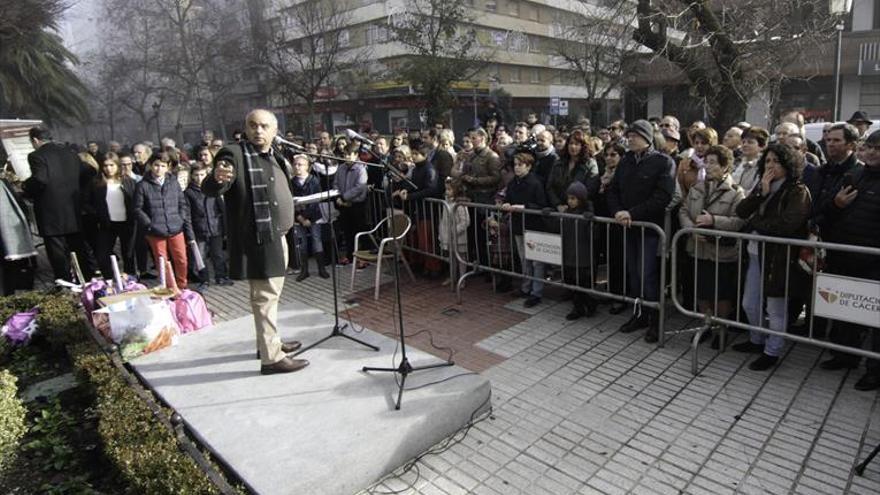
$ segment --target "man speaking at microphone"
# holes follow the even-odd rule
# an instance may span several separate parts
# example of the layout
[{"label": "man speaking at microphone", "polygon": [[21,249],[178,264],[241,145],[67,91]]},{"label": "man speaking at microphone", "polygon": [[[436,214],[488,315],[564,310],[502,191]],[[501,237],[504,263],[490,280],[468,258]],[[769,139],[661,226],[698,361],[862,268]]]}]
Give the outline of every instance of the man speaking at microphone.
[{"label": "man speaking at microphone", "polygon": [[294,208],[291,187],[292,170],[290,165],[272,146],[277,134],[277,120],[271,112],[260,108],[247,113],[245,125],[246,139],[222,148],[214,157],[214,171],[202,185],[203,192],[210,196],[223,196],[226,203],[226,215],[231,278],[240,280],[247,279],[250,285],[250,296],[256,331],[256,339],[262,374],[286,373],[300,370],[309,364],[307,360],[289,358],[286,353],[295,351],[302,345],[298,342],[282,343],[277,330],[277,316],[278,302],[283,288],[288,258],[288,247],[284,236],[294,225]]}]

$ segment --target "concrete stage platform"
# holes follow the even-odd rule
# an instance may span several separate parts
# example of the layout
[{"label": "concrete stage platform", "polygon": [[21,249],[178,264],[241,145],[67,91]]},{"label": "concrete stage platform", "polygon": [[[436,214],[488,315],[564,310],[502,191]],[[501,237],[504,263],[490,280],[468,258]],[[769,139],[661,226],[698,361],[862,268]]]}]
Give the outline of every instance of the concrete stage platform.
[{"label": "concrete stage platform", "polygon": [[[394,373],[362,373],[362,366],[391,367],[396,341],[367,329],[359,334],[346,329],[346,333],[381,347],[379,353],[342,338],[335,338],[302,355],[312,363],[308,368],[292,374],[261,376],[255,354],[253,317],[248,316],[180,337],[179,345],[131,361],[134,369],[157,394],[179,413],[196,436],[217,457],[234,470],[253,492],[264,494],[351,494],[363,489],[464,426],[477,410],[489,408],[490,382],[457,366],[416,372],[408,377],[405,390],[401,411],[394,411],[397,388]],[[279,314],[279,325],[283,338],[301,340],[306,345],[330,333],[333,317],[299,303],[283,305]],[[440,362],[438,357],[407,347],[408,358],[413,366]],[[421,388],[416,387],[455,376],[451,380]],[[390,311],[387,331],[392,330]]]}]

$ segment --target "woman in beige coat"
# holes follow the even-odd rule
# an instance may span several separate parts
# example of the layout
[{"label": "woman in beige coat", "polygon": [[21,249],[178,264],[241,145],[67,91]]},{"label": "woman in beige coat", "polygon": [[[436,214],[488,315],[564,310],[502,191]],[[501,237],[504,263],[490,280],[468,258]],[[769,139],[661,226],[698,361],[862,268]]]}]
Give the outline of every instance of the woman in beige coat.
[{"label": "woman in beige coat", "polygon": [[[706,176],[704,181],[695,183],[690,189],[679,212],[679,218],[682,228],[693,227],[723,231],[739,231],[745,224],[744,220],[736,216],[736,207],[744,197],[744,191],[732,181],[733,157],[731,151],[723,146],[716,145],[709,148],[705,156]],[[690,264],[696,259],[696,297],[699,310],[704,313],[727,318],[730,314],[737,296],[737,264],[739,254],[735,239],[700,236],[690,236],[687,241],[687,251],[691,257]],[[703,335],[708,339],[709,331]]]}]

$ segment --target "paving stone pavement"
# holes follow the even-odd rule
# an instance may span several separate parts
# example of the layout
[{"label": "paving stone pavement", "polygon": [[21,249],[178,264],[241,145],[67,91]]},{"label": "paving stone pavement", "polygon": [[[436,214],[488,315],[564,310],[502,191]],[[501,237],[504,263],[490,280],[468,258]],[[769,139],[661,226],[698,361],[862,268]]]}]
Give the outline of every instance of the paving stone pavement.
[{"label": "paving stone pavement", "polygon": [[[554,494],[592,493],[727,494],[880,494],[880,458],[870,465],[861,478],[851,468],[880,442],[879,394],[859,392],[852,388],[862,371],[827,372],[817,366],[828,354],[808,345],[788,346],[779,366],[768,372],[752,372],[746,367],[753,355],[702,350],[699,376],[691,375],[687,337],[675,336],[662,348],[643,342],[641,333],[623,335],[615,331],[626,315],[609,316],[602,305],[596,317],[572,322],[564,320],[570,304],[546,299],[534,315],[523,313],[516,323],[471,344],[498,358],[481,372],[492,381],[494,413],[474,425],[463,439],[441,453],[425,456],[410,471],[398,472],[362,493],[463,494]],[[210,287],[204,295],[220,321],[249,314],[246,282],[238,282],[232,287]],[[281,302],[299,300],[328,312],[333,309],[330,282],[313,276],[300,284],[288,276]],[[354,298],[371,298],[371,269],[359,275]],[[340,270],[341,299],[353,297],[347,286],[350,267]],[[486,312],[516,311],[521,303],[512,299],[505,307],[486,306]],[[668,328],[683,328],[689,323],[681,317],[672,317]],[[472,284],[462,292],[466,298],[482,290]],[[458,328],[446,331],[468,332],[466,317]],[[390,293],[392,286],[386,283],[382,293]]]}]

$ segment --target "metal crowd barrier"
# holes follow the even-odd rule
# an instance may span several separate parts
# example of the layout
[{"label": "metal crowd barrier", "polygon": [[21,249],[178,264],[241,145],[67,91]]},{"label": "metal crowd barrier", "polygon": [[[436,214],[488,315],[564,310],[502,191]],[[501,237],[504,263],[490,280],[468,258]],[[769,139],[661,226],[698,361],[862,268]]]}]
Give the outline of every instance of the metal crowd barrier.
[{"label": "metal crowd barrier", "polygon": [[[377,225],[387,214],[389,207],[402,211],[412,220],[413,226],[402,247],[411,256],[419,256],[437,259],[442,263],[448,264],[451,270],[455,270],[457,264],[452,251],[444,253],[441,246],[439,231],[441,220],[446,221],[448,226],[452,227],[452,211],[443,200],[436,198],[423,198],[419,200],[400,201],[395,198],[394,205],[388,205],[384,190],[374,188],[368,198],[368,216],[370,225]],[[450,284],[451,290],[455,290],[454,284]],[[424,236],[420,243],[419,236]],[[425,223],[420,228],[420,222]],[[455,245],[450,241],[450,247]]]},{"label": "metal crowd barrier", "polygon": [[[823,272],[819,266],[820,253],[840,252],[876,256],[876,262],[880,262],[880,248],[838,244],[808,240],[775,237],[744,233],[695,228],[683,228],[673,236],[671,245],[672,267],[672,300],[675,307],[683,315],[703,320],[703,324],[697,327],[685,329],[675,333],[694,333],[692,341],[692,373],[698,374],[698,349],[700,337],[714,325],[718,325],[720,331],[719,354],[726,348],[726,326],[778,336],[790,341],[813,345],[825,349],[844,352],[873,359],[880,359],[880,353],[854,347],[845,346],[817,338],[815,312],[810,309],[817,297],[817,279],[824,274],[834,275],[835,268],[831,265]],[[791,270],[803,270],[800,276],[809,279],[809,292],[804,294],[803,303],[807,305],[807,332],[805,336],[770,329],[763,324],[767,322],[767,316],[763,317],[760,327],[742,319],[743,297],[746,291],[745,278],[748,263],[746,258],[749,241],[757,242],[757,252],[764,260],[768,245],[785,245],[786,253],[785,293],[786,313],[790,317],[789,309],[791,277],[796,276]],[[729,246],[735,245],[737,254],[736,262],[736,279],[721,279],[721,261],[710,261],[714,283],[714,300],[712,313],[701,313],[697,307],[696,287],[699,276],[698,249],[686,262],[693,263],[693,309],[684,308],[677,290],[682,265],[676,245],[691,235],[704,236],[717,251],[726,238]],[[737,284],[736,299],[733,303],[731,317],[723,317],[717,314],[719,298],[719,282]],[[793,257],[801,257],[801,248],[807,248],[812,256],[803,262],[812,270],[809,274],[799,264],[792,266]],[[767,264],[762,262],[759,298],[763,316],[766,303],[764,288],[764,270]],[[833,321],[847,321],[824,316],[825,330],[831,331]],[[819,295],[828,299],[841,298],[840,294],[823,290]],[[790,327],[792,322],[787,320],[786,327]],[[857,282],[854,278],[838,275]],[[800,307],[794,318],[800,316]],[[880,328],[879,318],[875,328]],[[875,296],[880,300],[880,292]]]},{"label": "metal crowd barrier", "polygon": [[[585,293],[594,296],[634,304],[634,311],[640,311],[642,306],[658,310],[658,345],[662,347],[665,341],[666,299],[665,295],[667,238],[662,228],[650,222],[633,222],[631,227],[625,229],[612,218],[598,217],[586,218],[582,215],[555,212],[550,210],[516,210],[512,211],[523,225],[523,232],[536,230],[526,228],[529,218],[539,218],[545,227],[536,231],[543,233],[562,233],[563,222],[575,222],[574,230],[586,229],[592,253],[588,260],[590,267],[577,265],[570,267],[559,265],[560,276],[540,279],[533,276],[525,276],[516,262],[513,228],[511,212],[505,212],[499,206],[465,202],[458,202],[453,207],[453,214],[448,218],[455,218],[457,209],[466,208],[470,217],[468,251],[466,255],[456,250],[453,254],[459,263],[471,269],[459,276],[455,289],[460,303],[462,286],[466,279],[478,273],[490,273],[534,280],[542,280],[547,284]],[[640,292],[635,298],[627,293],[627,238],[637,235],[639,245],[644,247],[646,231],[657,235],[658,278],[659,285],[658,300],[652,301],[645,298],[645,271],[640,271]],[[622,279],[619,293],[610,291],[611,277],[616,276],[607,262],[608,253],[612,253],[612,238],[619,234],[622,246],[620,258],[619,274]],[[597,246],[596,237],[603,239],[606,256],[606,281],[600,284],[597,279],[599,265],[593,247]],[[575,269],[575,284],[566,283],[566,270]],[[589,268],[589,280],[582,282],[579,277],[582,268]],[[575,250],[579,250],[578,239],[575,239]]]}]

